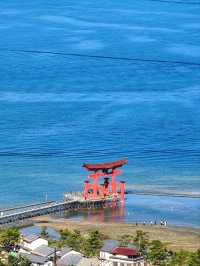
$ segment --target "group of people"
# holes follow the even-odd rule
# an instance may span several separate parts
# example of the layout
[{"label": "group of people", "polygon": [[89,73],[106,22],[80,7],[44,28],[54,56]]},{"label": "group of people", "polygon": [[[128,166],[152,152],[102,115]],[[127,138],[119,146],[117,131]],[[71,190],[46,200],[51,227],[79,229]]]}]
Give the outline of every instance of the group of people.
[{"label": "group of people", "polygon": [[[159,224],[155,219],[154,223],[153,221],[149,221],[151,222],[149,223],[151,226],[160,224],[161,226],[165,226],[166,228],[167,224],[167,221],[165,220],[161,220]],[[145,227],[146,223],[145,221],[141,223],[137,222],[136,223],[135,222],[136,226],[140,224],[144,225]]]}]

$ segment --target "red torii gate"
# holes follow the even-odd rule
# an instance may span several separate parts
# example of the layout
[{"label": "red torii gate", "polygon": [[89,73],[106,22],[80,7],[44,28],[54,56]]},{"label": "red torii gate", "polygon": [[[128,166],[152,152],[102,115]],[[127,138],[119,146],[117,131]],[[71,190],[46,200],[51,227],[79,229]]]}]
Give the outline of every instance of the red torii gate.
[{"label": "red torii gate", "polygon": [[[120,192],[120,200],[124,202],[125,186],[125,182],[123,181],[117,182],[116,179],[117,175],[122,174],[122,171],[118,169],[128,162],[129,161],[126,159],[120,160],[113,162],[106,163],[90,164],[83,164],[83,168],[84,166],[88,171],[92,171],[94,173],[90,174],[89,173],[88,179],[93,179],[93,183],[92,183],[88,180],[87,179],[84,183],[84,198],[87,199],[100,199],[105,198],[108,196],[113,196],[114,199],[116,199],[118,194],[118,189]],[[100,177],[104,177],[104,181],[103,185],[98,183]],[[110,176],[111,177],[111,181],[109,181]]]}]

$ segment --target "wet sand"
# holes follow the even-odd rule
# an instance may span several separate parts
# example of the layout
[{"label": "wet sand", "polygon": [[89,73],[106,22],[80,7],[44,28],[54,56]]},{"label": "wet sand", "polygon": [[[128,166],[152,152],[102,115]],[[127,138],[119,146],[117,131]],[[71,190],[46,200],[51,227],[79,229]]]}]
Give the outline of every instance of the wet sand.
[{"label": "wet sand", "polygon": [[56,218],[48,216],[41,216],[33,219],[33,220],[37,226],[47,226],[52,228],[56,230],[67,229],[75,229],[80,230],[83,234],[95,229],[98,230],[102,233],[108,238],[117,239],[121,236],[125,234],[135,234],[136,230],[142,230],[149,233],[150,240],[158,239],[166,243],[169,249],[176,251],[182,249],[190,251],[194,251],[200,248],[200,228],[172,226],[162,227],[159,225],[154,226],[148,225],[137,225],[129,223],[108,223],[100,222],[96,223],[91,221],[77,220],[62,218]]}]

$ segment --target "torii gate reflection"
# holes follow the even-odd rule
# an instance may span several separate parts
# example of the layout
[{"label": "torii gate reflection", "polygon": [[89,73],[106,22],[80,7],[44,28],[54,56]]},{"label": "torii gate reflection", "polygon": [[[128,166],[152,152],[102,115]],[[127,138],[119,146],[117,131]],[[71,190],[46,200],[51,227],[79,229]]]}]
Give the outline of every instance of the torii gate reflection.
[{"label": "torii gate reflection", "polygon": [[120,205],[115,202],[112,203],[112,204],[108,206],[108,205],[104,207],[106,208],[97,209],[93,208],[82,211],[83,219],[87,221],[91,221],[94,223],[104,223],[109,222],[113,223],[118,222],[125,222],[125,208],[124,204],[120,204]]}]

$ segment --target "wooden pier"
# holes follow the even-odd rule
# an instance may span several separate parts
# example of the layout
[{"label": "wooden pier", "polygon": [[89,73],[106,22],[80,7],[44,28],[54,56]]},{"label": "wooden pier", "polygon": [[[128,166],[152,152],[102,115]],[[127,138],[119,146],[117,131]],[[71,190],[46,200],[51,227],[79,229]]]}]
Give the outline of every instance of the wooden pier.
[{"label": "wooden pier", "polygon": [[59,212],[82,209],[87,208],[97,208],[107,206],[105,205],[110,204],[113,202],[113,198],[100,199],[96,200],[84,200],[80,195],[80,193],[67,193],[69,194],[65,194],[65,198],[64,200],[43,202],[38,204],[33,204],[20,207],[6,209],[0,210],[0,227],[11,224],[16,224],[21,221],[23,221],[26,219],[30,219],[30,218],[54,213]]}]

